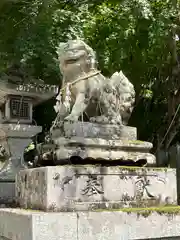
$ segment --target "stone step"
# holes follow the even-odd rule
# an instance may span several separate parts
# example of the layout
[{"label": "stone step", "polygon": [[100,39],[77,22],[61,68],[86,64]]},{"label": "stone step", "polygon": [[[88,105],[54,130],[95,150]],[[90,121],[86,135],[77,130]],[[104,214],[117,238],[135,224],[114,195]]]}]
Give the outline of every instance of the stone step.
[{"label": "stone step", "polygon": [[16,194],[17,200],[21,207],[25,208],[29,208],[47,211],[86,211],[98,209],[111,209],[148,206],[169,205],[169,204],[173,205],[177,204],[176,169],[147,168],[129,167],[106,167],[90,165],[69,165],[65,166],[46,167],[24,170],[20,171],[16,179]]},{"label": "stone step", "polygon": [[58,128],[54,130],[52,130],[51,135],[52,133],[52,138],[55,139],[59,137],[60,136],[72,137],[74,136],[84,138],[97,138],[102,137],[105,139],[122,139],[133,140],[137,140],[137,129],[134,127],[127,126],[121,125],[123,126],[118,125],[106,124],[101,124],[89,122],[82,122],[78,121],[73,123],[68,122],[64,122],[62,128]]},{"label": "stone step", "polygon": [[146,240],[150,239],[153,240],[158,239],[171,240],[180,239],[180,228],[179,224],[180,220],[180,207],[168,207],[166,208],[130,209],[121,209],[114,211],[83,212],[48,213],[37,211],[18,209],[0,209],[0,239],[4,240],[43,240],[76,240],[74,239],[82,240],[86,239],[87,240],[137,240],[142,239]]},{"label": "stone step", "polygon": [[143,164],[153,165],[156,163],[156,159],[154,155],[149,152],[153,145],[148,142],[139,141],[135,140],[108,140],[101,138],[91,138],[73,137],[71,138],[59,137],[54,140],[54,145],[50,144],[46,144],[42,146],[42,152],[47,153],[53,151],[56,155],[57,160],[57,164],[61,164],[66,158],[68,162],[70,158],[74,157],[78,157],[85,160],[89,159],[94,160],[94,162],[101,160],[104,161],[108,161],[112,162],[118,160],[127,161],[131,161],[135,163],[138,161],[143,159],[145,163]]},{"label": "stone step", "polygon": [[71,146],[78,147],[76,146],[82,147],[82,148],[87,146],[94,149],[98,148],[113,149],[120,149],[130,151],[136,151],[138,150],[143,152],[147,152],[151,150],[153,146],[153,144],[149,142],[142,141],[136,140],[108,140],[101,138],[88,138],[76,137],[68,138],[60,137],[55,140],[54,139],[55,144],[56,144],[61,147],[62,146],[73,147]]}]

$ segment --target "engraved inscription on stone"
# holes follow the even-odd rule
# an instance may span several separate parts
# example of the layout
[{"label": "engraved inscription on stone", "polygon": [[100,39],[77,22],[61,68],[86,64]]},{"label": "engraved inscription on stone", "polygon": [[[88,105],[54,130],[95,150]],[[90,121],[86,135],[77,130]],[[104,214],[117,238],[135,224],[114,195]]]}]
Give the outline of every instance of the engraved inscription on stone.
[{"label": "engraved inscription on stone", "polygon": [[[176,174],[175,170],[169,168],[167,171],[161,170],[155,170],[139,168],[134,169],[128,168],[113,167],[71,166],[60,166],[62,167],[57,167],[34,169],[31,170],[31,174],[27,174],[27,171],[22,171],[18,176],[18,185],[16,188],[17,197],[19,200],[21,206],[32,207],[32,206],[47,210],[54,204],[56,205],[56,211],[91,210],[97,208],[112,208],[148,206],[157,206],[157,204],[165,205],[169,204],[173,205],[177,203]],[[21,181],[21,177],[27,175],[26,181]],[[26,188],[27,184],[32,187]],[[43,181],[42,178],[42,173],[44,173]],[[34,173],[39,172],[39,174]]]},{"label": "engraved inscription on stone", "polygon": [[[158,178],[158,176],[157,174],[153,175],[148,175],[145,171],[144,175],[141,175],[137,176],[135,183],[135,194],[134,198],[137,200],[142,200],[145,196],[146,194],[147,198],[153,199],[157,199],[159,196],[150,191],[153,185],[152,180],[152,176],[157,182],[159,181],[163,183],[165,186],[165,180],[162,178]],[[151,177],[151,181],[149,178],[147,177]]]},{"label": "engraved inscription on stone", "polygon": [[104,194],[103,188],[101,182],[100,176],[90,175],[87,181],[86,182],[86,187],[82,189],[81,194],[84,195],[91,196],[95,194]]},{"label": "engraved inscription on stone", "polygon": [[147,195],[147,196],[151,198],[155,198],[156,197],[152,195],[148,190],[147,186],[150,186],[151,182],[150,184],[150,180],[147,179],[147,176],[138,176],[136,181],[135,184],[135,197],[137,200],[141,200],[143,197],[145,192]]}]

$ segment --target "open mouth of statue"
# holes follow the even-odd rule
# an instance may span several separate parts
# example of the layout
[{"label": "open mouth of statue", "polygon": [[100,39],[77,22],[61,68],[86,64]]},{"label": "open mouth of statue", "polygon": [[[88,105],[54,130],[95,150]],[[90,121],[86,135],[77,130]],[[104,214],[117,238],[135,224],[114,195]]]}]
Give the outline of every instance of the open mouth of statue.
[{"label": "open mouth of statue", "polygon": [[73,64],[77,62],[77,59],[69,59],[65,61],[66,66],[68,64]]}]

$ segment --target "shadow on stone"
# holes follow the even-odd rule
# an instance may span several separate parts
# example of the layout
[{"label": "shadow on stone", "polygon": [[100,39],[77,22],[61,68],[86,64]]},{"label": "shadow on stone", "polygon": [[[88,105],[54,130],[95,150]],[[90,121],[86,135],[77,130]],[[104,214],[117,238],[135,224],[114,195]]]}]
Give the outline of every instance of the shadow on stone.
[{"label": "shadow on stone", "polygon": [[97,164],[95,165],[110,166],[132,166],[141,167],[146,165],[147,164],[147,160],[145,159],[140,159],[135,162],[133,160],[127,159],[129,160],[118,159],[113,161],[109,161],[102,159],[98,158],[98,159],[91,158],[87,158],[83,159],[81,157],[77,156],[73,156],[68,159],[65,159],[61,161],[58,161],[56,162],[62,165],[68,164],[70,163],[74,165],[92,165]]}]

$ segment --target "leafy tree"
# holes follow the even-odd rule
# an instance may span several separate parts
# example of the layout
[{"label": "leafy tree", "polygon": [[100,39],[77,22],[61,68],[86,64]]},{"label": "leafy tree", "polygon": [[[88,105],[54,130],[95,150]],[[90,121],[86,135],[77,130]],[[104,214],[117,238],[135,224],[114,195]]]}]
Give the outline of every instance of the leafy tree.
[{"label": "leafy tree", "polygon": [[[1,1],[0,8],[0,28],[2,35],[0,42],[0,66],[1,72],[5,72],[11,66],[15,63],[21,66],[25,72],[37,79],[43,79],[46,83],[59,84],[61,78],[58,67],[56,52],[56,48],[59,42],[78,37],[84,39],[97,53],[99,67],[106,76],[111,76],[113,72],[122,69],[135,86],[137,95],[135,110],[130,120],[130,124],[138,127],[140,138],[146,140],[153,141],[156,148],[163,146],[167,149],[178,134],[180,123],[180,113],[176,115],[172,125],[171,122],[175,114],[180,101],[179,70],[179,60],[180,42],[177,40],[180,36],[180,13],[179,15],[180,4],[180,0],[155,0],[89,1],[34,0],[28,1],[18,0],[16,1]],[[50,123],[53,117],[52,113],[47,112],[45,116],[50,118],[45,121]],[[171,124],[168,134],[165,133]],[[41,120],[37,117],[38,122]]]}]

